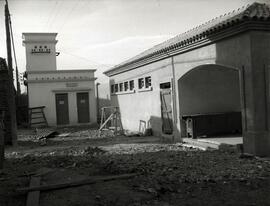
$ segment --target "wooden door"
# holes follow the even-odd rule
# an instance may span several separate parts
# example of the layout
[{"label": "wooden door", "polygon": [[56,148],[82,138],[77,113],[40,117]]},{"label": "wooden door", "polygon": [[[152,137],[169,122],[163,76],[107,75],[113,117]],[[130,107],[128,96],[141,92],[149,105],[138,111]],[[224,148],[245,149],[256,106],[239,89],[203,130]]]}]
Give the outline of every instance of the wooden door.
[{"label": "wooden door", "polygon": [[77,103],[78,119],[78,123],[88,123],[89,121],[89,97],[88,92],[83,92],[85,93],[77,93]]},{"label": "wooden door", "polygon": [[57,125],[62,125],[69,124],[69,117],[68,100],[68,94],[66,93],[62,93],[64,94],[56,94],[56,111],[57,121]]},{"label": "wooden door", "polygon": [[161,89],[161,94],[160,92],[161,100],[161,107],[162,125],[162,132],[165,134],[172,134],[173,132],[173,128],[172,111],[172,104],[171,106],[172,101],[171,94],[171,89],[169,88],[165,88],[167,89]]}]

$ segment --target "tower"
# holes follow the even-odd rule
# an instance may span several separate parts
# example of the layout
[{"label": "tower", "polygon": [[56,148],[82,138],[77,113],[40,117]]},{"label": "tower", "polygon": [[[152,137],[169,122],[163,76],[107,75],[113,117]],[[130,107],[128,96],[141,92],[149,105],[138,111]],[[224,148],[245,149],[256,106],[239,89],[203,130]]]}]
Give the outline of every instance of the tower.
[{"label": "tower", "polygon": [[26,52],[26,71],[55,71],[56,69],[56,53],[55,46],[57,42],[56,38],[57,34],[58,33],[23,33],[23,45],[25,46]]}]

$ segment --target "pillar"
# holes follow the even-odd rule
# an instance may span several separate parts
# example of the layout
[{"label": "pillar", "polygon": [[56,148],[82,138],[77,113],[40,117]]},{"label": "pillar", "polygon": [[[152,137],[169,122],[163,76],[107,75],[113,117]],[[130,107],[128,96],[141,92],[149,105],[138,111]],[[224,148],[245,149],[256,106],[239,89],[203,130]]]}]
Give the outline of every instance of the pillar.
[{"label": "pillar", "polygon": [[270,118],[269,81],[269,65],[270,61],[269,58],[270,52],[269,43],[270,39],[270,35],[262,32],[254,32],[250,34],[251,45],[250,52],[250,65],[243,65],[240,72],[241,76],[241,86],[243,126],[243,134],[244,152],[249,153],[260,156],[270,156],[270,135],[269,130]]}]

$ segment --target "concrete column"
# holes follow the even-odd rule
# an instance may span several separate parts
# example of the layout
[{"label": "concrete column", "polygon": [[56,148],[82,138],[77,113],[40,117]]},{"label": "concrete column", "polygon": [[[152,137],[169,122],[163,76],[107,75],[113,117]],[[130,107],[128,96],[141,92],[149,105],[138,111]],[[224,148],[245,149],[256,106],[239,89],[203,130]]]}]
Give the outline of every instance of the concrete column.
[{"label": "concrete column", "polygon": [[251,67],[247,66],[243,66],[240,73],[241,74],[240,81],[242,105],[243,137],[244,148],[244,152],[249,153],[260,156],[270,156],[270,146],[269,123],[269,89],[268,72],[264,64],[257,62],[253,63]]},{"label": "concrete column", "polygon": [[269,131],[270,127],[270,109],[269,86],[270,44],[270,36],[269,32],[253,31],[249,33],[250,37],[250,64],[242,66],[241,73],[242,103],[243,125],[243,130],[244,152],[251,153],[260,156],[270,156],[270,135]]}]

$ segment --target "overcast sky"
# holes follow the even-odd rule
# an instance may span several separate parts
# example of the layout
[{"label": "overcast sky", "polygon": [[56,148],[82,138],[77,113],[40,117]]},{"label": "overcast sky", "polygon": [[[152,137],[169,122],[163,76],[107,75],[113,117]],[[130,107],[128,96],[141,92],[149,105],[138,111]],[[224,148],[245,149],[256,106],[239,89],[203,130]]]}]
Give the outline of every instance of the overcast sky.
[{"label": "overcast sky", "polygon": [[[254,2],[254,0],[9,0],[9,4],[12,21],[18,61],[20,71],[25,71],[25,52],[22,43],[22,32],[57,32],[58,43],[56,47],[61,54],[57,58],[57,63],[58,69],[88,69],[97,68],[99,73],[105,69],[106,65],[115,65],[165,40],[205,22],[220,15]],[[0,39],[1,43],[0,52],[1,57],[6,57],[4,20],[4,1],[0,0]],[[269,2],[269,0],[258,0],[258,2]]]}]

